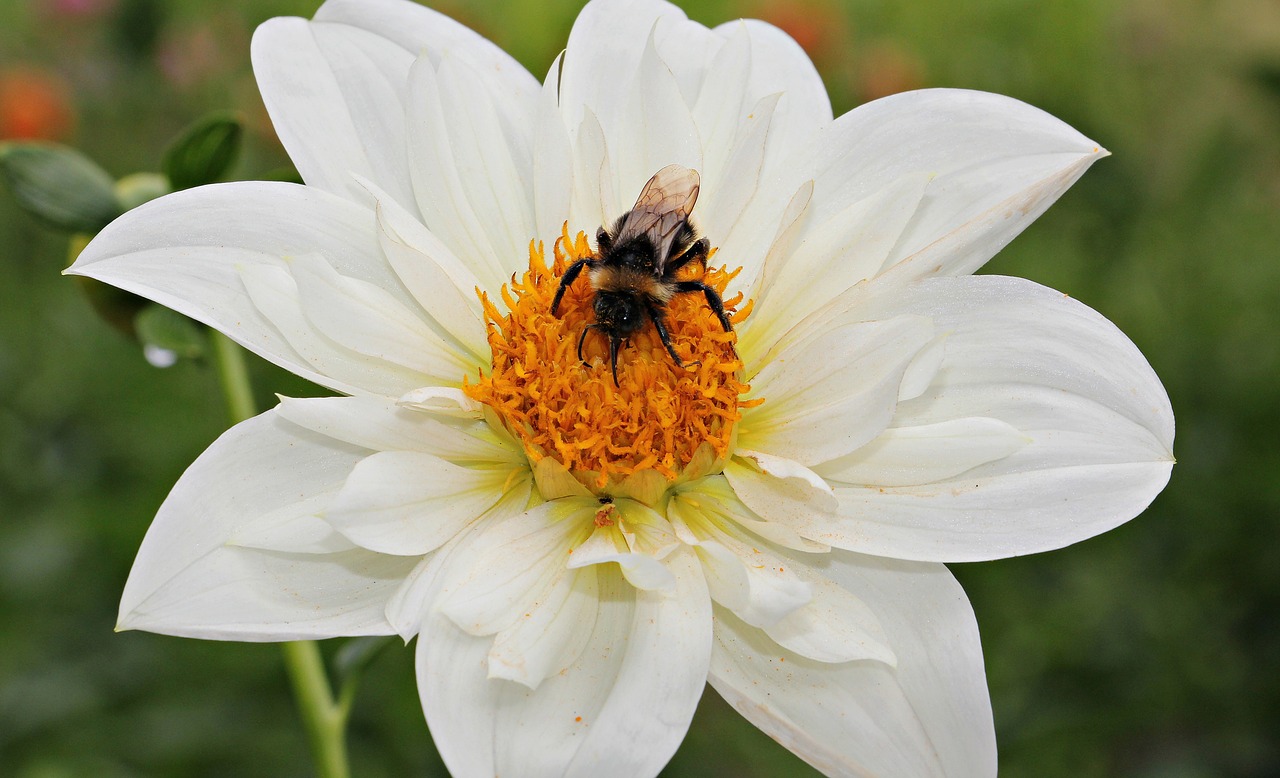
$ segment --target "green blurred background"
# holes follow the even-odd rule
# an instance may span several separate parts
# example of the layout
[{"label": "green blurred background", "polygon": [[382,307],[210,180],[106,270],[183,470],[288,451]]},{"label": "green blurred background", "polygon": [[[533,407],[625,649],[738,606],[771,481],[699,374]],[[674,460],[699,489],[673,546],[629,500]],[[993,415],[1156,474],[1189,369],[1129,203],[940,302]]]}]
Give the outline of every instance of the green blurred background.
[{"label": "green blurred background", "polygon": [[[1280,398],[1280,5],[1262,0],[1074,0],[1044,4],[1001,0],[962,6],[937,0],[705,0],[685,4],[691,17],[711,25],[744,15],[766,18],[791,32],[814,57],[839,112],[887,93],[928,86],[968,87],[1013,95],[1059,116],[1113,151],[986,271],[1025,276],[1080,298],[1114,321],[1139,345],[1166,384],[1178,419],[1177,464],[1169,487],[1140,519],[1062,552],[953,568],[971,596],[982,630],[1004,776],[1280,776]],[[62,276],[68,239],[27,219],[5,190],[0,196],[0,776],[309,775],[312,769],[275,646],[213,643],[112,631],[118,595],[151,515],[179,474],[226,425],[223,402],[208,364],[186,361],[164,371],[148,365],[136,344],[98,320],[76,282]],[[313,13],[314,0],[5,0],[0,6],[0,137],[46,137],[82,148],[115,176],[157,168],[164,145],[183,127],[213,108],[237,109],[248,124],[247,148],[234,176],[253,179],[288,162],[270,130],[249,70],[248,41],[255,25],[271,15]],[[417,707],[410,651],[393,646],[372,662],[356,705],[350,741],[357,776],[444,775]],[[687,739],[664,775],[792,776],[811,772],[708,693]],[[565,0],[436,3],[507,49],[540,77],[562,46],[579,4]],[[274,392],[315,392],[270,366],[253,364],[262,406]]]}]

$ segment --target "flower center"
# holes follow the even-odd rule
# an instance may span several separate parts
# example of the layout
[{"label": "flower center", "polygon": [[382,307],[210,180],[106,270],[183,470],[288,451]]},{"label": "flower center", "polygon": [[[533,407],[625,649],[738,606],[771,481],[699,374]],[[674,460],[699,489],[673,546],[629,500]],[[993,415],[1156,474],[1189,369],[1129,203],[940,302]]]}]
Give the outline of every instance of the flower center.
[{"label": "flower center", "polygon": [[[589,486],[601,489],[638,471],[652,469],[674,482],[705,444],[718,462],[727,457],[741,409],[749,403],[738,399],[750,387],[738,380],[743,367],[734,350],[735,333],[725,331],[701,294],[677,294],[666,306],[665,322],[671,341],[685,366],[676,366],[651,322],[633,334],[619,351],[616,386],[610,367],[608,338],[595,329],[587,333],[577,356],[584,329],[594,321],[593,304],[595,293],[585,272],[567,289],[555,316],[551,304],[567,267],[577,260],[595,257],[584,233],[570,238],[567,226],[553,246],[554,258],[549,267],[542,244],[530,241],[529,271],[502,288],[501,295],[509,313],[503,315],[483,291],[481,295],[493,358],[492,371],[463,387],[467,395],[493,409],[511,434],[521,441],[533,463],[550,456]],[[737,272],[691,266],[681,270],[681,278],[698,278],[721,294]],[[734,325],[746,319],[752,304],[734,312],[743,295],[724,300]]]}]

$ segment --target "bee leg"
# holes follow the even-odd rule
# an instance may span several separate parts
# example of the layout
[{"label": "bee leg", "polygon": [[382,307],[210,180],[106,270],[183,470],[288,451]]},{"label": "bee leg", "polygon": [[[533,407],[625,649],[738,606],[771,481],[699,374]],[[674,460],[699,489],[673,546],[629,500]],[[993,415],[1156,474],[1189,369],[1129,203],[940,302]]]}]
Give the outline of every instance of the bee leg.
[{"label": "bee leg", "polygon": [[733,328],[725,309],[720,295],[712,288],[700,281],[682,281],[676,283],[676,293],[690,293],[699,292],[703,293],[709,306],[718,318],[725,332],[731,332]]},{"label": "bee leg", "polygon": [[577,356],[584,366],[588,366],[588,364],[583,357],[582,351],[585,339],[589,331],[598,327],[595,323],[585,325],[579,340],[577,351]]},{"label": "bee leg", "polygon": [[[675,350],[671,341],[669,333],[665,325],[661,311],[654,306],[650,305],[648,309],[649,315],[653,322],[661,340],[664,346],[673,360],[677,367],[685,367],[685,365]],[[700,362],[695,362],[688,365],[691,367],[700,364]]]},{"label": "bee leg", "polygon": [[577,261],[570,265],[563,276],[553,300],[551,311],[552,315],[556,315],[560,303],[565,292],[568,288],[576,279],[581,272],[583,268],[591,268],[596,264],[594,260],[586,259],[582,259]]},{"label": "bee leg", "polygon": [[710,244],[708,238],[702,238],[694,243],[686,252],[672,262],[666,267],[664,272],[670,273],[678,270],[687,264],[695,261],[705,263],[709,252]]}]

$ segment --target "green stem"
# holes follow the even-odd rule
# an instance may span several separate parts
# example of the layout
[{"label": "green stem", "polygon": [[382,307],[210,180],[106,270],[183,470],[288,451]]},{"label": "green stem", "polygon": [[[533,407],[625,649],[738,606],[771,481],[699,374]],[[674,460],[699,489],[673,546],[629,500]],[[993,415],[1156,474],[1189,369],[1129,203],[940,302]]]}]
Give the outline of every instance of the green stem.
[{"label": "green stem", "polygon": [[[339,700],[335,700],[318,646],[314,641],[294,641],[281,644],[286,668],[320,778],[349,778],[350,772],[346,754],[345,730],[355,690],[354,683],[344,683]],[[239,423],[257,414],[243,351],[231,340],[217,331],[209,330],[215,364],[233,423]]]},{"label": "green stem", "polygon": [[345,730],[350,704],[348,690],[354,687],[344,688],[343,701],[334,701],[318,646],[315,641],[295,641],[282,644],[285,661],[304,726],[307,731],[318,775],[324,778],[346,778],[350,775],[345,744]]},{"label": "green stem", "polygon": [[228,411],[234,425],[253,417],[257,413],[243,351],[232,340],[221,333],[210,329],[211,342],[220,382],[228,405]]}]

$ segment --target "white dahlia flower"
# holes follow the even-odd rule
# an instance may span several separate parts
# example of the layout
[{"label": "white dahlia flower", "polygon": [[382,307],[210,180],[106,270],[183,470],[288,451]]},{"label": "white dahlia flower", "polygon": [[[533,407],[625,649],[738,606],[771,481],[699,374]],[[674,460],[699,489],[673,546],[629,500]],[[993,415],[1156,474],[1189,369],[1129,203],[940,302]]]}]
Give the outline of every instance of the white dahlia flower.
[{"label": "white dahlia flower", "polygon": [[[252,64],[274,125],[307,185],[250,181],[202,187],[155,200],[119,218],[86,249],[71,270],[156,300],[220,330],[258,355],[346,396],[289,400],[225,433],[180,478],[144,540],[122,598],[120,627],[211,639],[272,640],[387,634],[416,637],[418,683],[427,721],[455,776],[655,776],[679,746],[707,682],[751,722],[828,775],[993,776],[997,757],[976,621],[964,593],[941,562],[991,559],[1057,548],[1108,530],[1142,512],[1170,477],[1174,419],[1163,387],[1135,346],[1101,315],[1064,295],[1022,279],[971,275],[1107,152],[1060,121],[1012,98],[954,89],[899,93],[834,118],[819,76],[794,40],[751,19],[705,29],[662,0],[595,0],[580,13],[564,52],[541,83],[491,43],[435,12],[402,0],[328,0],[312,19],[273,18],[255,33]],[[664,315],[679,367],[649,321],[620,347],[614,384],[605,331],[580,340],[593,318],[596,273],[583,273],[553,316],[550,303],[567,266],[598,259],[595,231],[626,213],[651,175],[674,163],[701,175],[692,220],[712,256],[681,271],[721,293],[734,324],[726,333],[702,294],[676,294]]]}]

